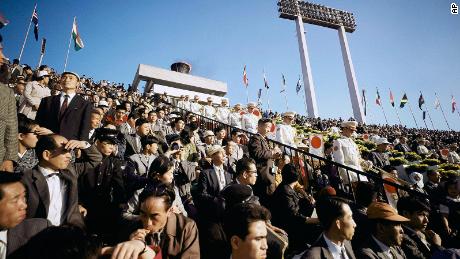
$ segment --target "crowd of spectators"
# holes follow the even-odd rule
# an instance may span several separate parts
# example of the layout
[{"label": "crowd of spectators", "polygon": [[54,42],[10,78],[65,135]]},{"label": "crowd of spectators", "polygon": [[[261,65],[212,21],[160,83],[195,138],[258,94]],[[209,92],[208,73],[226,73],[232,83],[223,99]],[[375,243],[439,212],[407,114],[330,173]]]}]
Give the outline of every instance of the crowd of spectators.
[{"label": "crowd of spectators", "polygon": [[[382,185],[372,180],[349,183],[354,192],[354,199],[340,187],[343,182],[334,166],[325,165],[320,172],[336,179],[314,183],[306,181],[313,170],[302,170],[281,147],[272,147],[269,137],[278,113],[267,113],[253,121],[253,104],[249,105],[248,117],[240,116],[242,130],[234,127],[229,133],[225,124],[216,123],[210,127],[197,112],[207,117],[215,114],[206,108],[194,110],[199,105],[176,107],[171,97],[164,95],[145,96],[105,80],[98,82],[69,71],[60,74],[46,66],[33,69],[14,60],[10,66],[1,55],[0,91],[0,258],[241,258],[460,258],[460,182],[457,177],[443,177],[435,170],[428,172],[425,184],[415,178],[415,185],[423,195],[402,195],[394,207],[387,203]],[[367,135],[377,146],[376,153],[385,153],[390,144],[402,152],[414,151],[427,158],[446,156],[439,151],[448,145],[450,163],[460,163],[455,156],[460,133],[407,128],[402,126],[358,125],[356,135]],[[322,132],[339,130],[342,120],[311,119],[296,115],[295,120],[297,125]],[[241,106],[234,111],[222,109],[215,116],[230,124],[239,117]],[[380,167],[389,166],[384,155],[370,153],[368,159]],[[331,153],[331,146],[326,146],[326,159]]]}]

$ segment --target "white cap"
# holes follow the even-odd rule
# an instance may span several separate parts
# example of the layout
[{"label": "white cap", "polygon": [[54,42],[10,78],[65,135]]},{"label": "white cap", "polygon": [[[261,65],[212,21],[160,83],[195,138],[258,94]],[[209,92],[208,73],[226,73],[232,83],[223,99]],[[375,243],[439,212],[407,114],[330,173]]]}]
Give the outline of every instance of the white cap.
[{"label": "white cap", "polygon": [[248,107],[256,107],[256,103],[252,102],[249,102],[247,106]]},{"label": "white cap", "polygon": [[40,77],[49,76],[49,75],[48,71],[44,70],[41,70],[40,72],[39,70],[37,76]]},{"label": "white cap", "polygon": [[214,132],[210,130],[206,130],[208,131],[205,131],[203,136],[206,137],[211,136],[215,136]]},{"label": "white cap", "polygon": [[382,138],[378,138],[375,142],[376,145],[389,144],[391,143],[386,139],[388,138],[380,137]]},{"label": "white cap", "polygon": [[103,100],[99,101],[98,107],[99,106],[103,106],[108,107],[108,102],[104,100]]},{"label": "white cap", "polygon": [[356,121],[345,121],[341,123],[341,127],[344,128],[349,128],[351,127],[356,128],[358,124]]},{"label": "white cap", "polygon": [[289,111],[284,113],[283,112],[282,117],[290,116],[294,117],[296,114],[296,113],[292,111]]}]

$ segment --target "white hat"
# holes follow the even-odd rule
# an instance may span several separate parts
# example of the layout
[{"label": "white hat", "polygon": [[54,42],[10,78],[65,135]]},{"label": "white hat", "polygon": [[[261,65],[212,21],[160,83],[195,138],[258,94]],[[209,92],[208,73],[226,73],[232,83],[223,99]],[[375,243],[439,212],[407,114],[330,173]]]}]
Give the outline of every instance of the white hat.
[{"label": "white hat", "polygon": [[80,81],[80,77],[77,73],[69,71],[66,71],[62,73],[62,75],[69,74],[75,75],[74,76],[78,79],[76,80]]},{"label": "white hat", "polygon": [[41,70],[40,72],[39,70],[37,76],[40,77],[49,76],[49,75],[48,71],[44,70]]},{"label": "white hat", "polygon": [[203,136],[206,137],[211,136],[215,136],[213,131],[209,130],[205,131]]},{"label": "white hat", "polygon": [[99,102],[98,106],[103,107],[101,106],[108,107],[108,102],[104,100],[103,100],[99,101]]},{"label": "white hat", "polygon": [[375,142],[376,145],[389,144],[391,143],[389,142],[388,142],[387,138],[381,137],[382,138],[378,138]]},{"label": "white hat", "polygon": [[296,113],[292,111],[289,111],[284,113],[283,112],[282,117],[292,116],[293,118],[296,114]]},{"label": "white hat", "polygon": [[223,148],[219,145],[212,145],[207,147],[206,152],[207,156],[210,157],[214,155],[215,153],[220,152],[220,151],[225,152]]},{"label": "white hat", "polygon": [[249,107],[256,107],[256,103],[252,102],[250,102],[246,105]]},{"label": "white hat", "polygon": [[213,100],[212,97],[207,97],[207,100],[208,102]]},{"label": "white hat", "polygon": [[344,128],[349,128],[351,127],[356,128],[358,124],[356,121],[345,121],[341,123],[341,127]]}]

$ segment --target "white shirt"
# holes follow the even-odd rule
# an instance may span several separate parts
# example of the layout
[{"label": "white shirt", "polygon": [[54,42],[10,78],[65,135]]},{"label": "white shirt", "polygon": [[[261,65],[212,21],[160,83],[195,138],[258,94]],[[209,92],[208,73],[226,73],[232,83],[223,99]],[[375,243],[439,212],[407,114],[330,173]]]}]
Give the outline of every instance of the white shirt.
[{"label": "white shirt", "polygon": [[60,102],[60,107],[62,107],[62,105],[65,99],[65,95],[68,95],[69,96],[67,105],[69,105],[74,97],[75,97],[76,93],[67,94],[63,92],[61,93]]},{"label": "white shirt", "polygon": [[4,231],[0,231],[0,259],[6,259],[7,249],[7,230],[2,230]]},{"label": "white shirt", "polygon": [[224,170],[222,165],[218,167],[219,166],[213,165],[214,170],[216,171],[216,175],[218,180],[219,186],[219,191],[223,189],[225,187],[226,183],[225,175]]},{"label": "white shirt", "polygon": [[61,225],[62,221],[62,216],[66,208],[67,188],[65,182],[60,180],[59,176],[55,175],[48,177],[50,174],[59,173],[51,169],[45,168],[39,166],[39,171],[45,176],[48,187],[50,201],[47,218],[51,223],[52,225],[57,226]]},{"label": "white shirt", "polygon": [[[340,246],[336,244],[327,238],[326,235],[323,234],[324,239],[328,247],[329,252],[331,252],[333,258],[336,259],[342,259],[344,258],[347,259],[349,258],[347,254],[343,243],[342,242],[342,246]],[[343,258],[341,256],[341,255],[342,251],[344,256]]]}]

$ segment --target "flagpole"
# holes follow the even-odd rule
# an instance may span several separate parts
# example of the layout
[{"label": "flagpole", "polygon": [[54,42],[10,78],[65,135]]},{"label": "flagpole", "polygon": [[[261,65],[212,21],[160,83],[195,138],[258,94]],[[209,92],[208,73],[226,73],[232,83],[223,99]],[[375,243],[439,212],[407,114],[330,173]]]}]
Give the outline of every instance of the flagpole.
[{"label": "flagpole", "polygon": [[[441,110],[443,116],[449,130],[450,131],[451,129],[449,124],[447,120],[441,104],[439,103],[440,105],[439,106]],[[435,91],[435,95],[438,100],[439,100],[439,99],[436,92]]]},{"label": "flagpole", "polygon": [[400,118],[399,113],[396,107],[394,105],[393,107],[396,113],[398,120],[401,126],[402,125],[403,125]]},{"label": "flagpole", "polygon": [[431,118],[431,116],[428,110],[429,109],[426,109],[426,113],[427,113],[429,119],[432,126],[433,130],[435,130],[434,124]]},{"label": "flagpole", "polygon": [[67,68],[69,54],[70,50],[71,42],[72,38],[73,26],[74,25],[76,20],[76,16],[74,16],[74,18],[71,31],[69,39],[68,50],[67,48],[67,53],[64,66],[64,71],[63,69],[64,73],[66,70],[66,66]]},{"label": "flagpole", "polygon": [[20,61],[22,57],[22,56],[25,46],[28,36],[30,30],[31,22],[32,24],[33,15],[35,12],[37,6],[37,2],[34,7],[33,13],[32,13],[28,27],[24,40],[22,46],[18,60]]},{"label": "flagpole", "polygon": [[416,126],[416,128],[419,128],[418,124],[415,117],[412,109],[411,106],[410,102],[408,102],[409,109],[410,111]]},{"label": "flagpole", "polygon": [[266,92],[267,100],[268,111],[270,111],[270,102],[269,99],[270,101],[269,94],[269,88],[266,88]]},{"label": "flagpole", "polygon": [[382,105],[380,103],[379,107],[380,106],[382,111],[387,125],[389,125],[386,114]]},{"label": "flagpole", "polygon": [[246,103],[248,104],[249,102],[249,98],[248,85],[246,87],[246,98],[247,96],[246,101],[247,99]]},{"label": "flagpole", "polygon": [[[420,92],[419,103],[419,107],[422,111],[423,114],[427,113],[426,112],[426,108],[424,111],[422,107],[424,103],[424,101],[423,95],[421,91]],[[422,115],[422,119],[425,125],[426,129],[428,129],[427,122],[426,124],[426,119],[424,115]],[[420,100],[422,100],[423,101],[421,104]]]},{"label": "flagpole", "polygon": [[308,112],[306,100],[304,91],[302,91],[303,95],[302,93],[303,97],[304,104],[305,110],[305,114],[308,115]]}]

